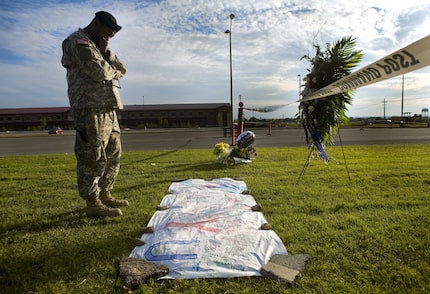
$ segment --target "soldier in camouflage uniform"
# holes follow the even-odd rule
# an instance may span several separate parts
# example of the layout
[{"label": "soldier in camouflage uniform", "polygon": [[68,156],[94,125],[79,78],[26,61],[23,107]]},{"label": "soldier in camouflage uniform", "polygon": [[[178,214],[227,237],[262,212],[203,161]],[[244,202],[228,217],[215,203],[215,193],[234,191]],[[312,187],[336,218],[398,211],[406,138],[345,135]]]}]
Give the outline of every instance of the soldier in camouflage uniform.
[{"label": "soldier in camouflage uniform", "polygon": [[115,18],[107,12],[101,11],[96,13],[94,18],[88,26],[73,33],[62,42],[63,51],[62,64],[67,70],[68,94],[76,129],[75,152],[77,163],[77,178],[79,194],[87,202],[86,215],[90,217],[111,216],[118,216],[123,215],[119,207],[129,205],[128,201],[116,199],[111,196],[112,187],[119,171],[121,152],[120,130],[116,111],[123,108],[119,92],[119,78],[126,74],[126,69],[114,52],[108,48],[108,40],[116,34],[121,28],[117,23]]}]

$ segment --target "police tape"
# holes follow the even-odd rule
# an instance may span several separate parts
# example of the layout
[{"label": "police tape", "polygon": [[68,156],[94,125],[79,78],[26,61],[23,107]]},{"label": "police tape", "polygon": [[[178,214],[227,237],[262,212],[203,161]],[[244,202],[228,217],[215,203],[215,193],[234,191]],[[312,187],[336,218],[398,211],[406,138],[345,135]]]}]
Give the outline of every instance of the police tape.
[{"label": "police tape", "polygon": [[264,106],[260,107],[242,108],[245,110],[259,112],[267,113],[268,112],[272,112],[280,109],[284,107],[289,104],[281,104],[283,105],[278,105]]},{"label": "police tape", "polygon": [[339,80],[300,99],[298,102],[302,102],[321,98],[333,95],[375,83],[403,74],[422,68],[426,66],[430,65],[430,35],[429,35],[393,53],[388,55],[365,67]]}]

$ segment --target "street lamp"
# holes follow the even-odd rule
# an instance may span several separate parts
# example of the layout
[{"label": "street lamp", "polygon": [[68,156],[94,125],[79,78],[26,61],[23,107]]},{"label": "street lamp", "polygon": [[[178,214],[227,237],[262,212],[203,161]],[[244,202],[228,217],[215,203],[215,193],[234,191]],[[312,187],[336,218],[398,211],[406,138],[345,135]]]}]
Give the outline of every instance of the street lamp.
[{"label": "street lamp", "polygon": [[230,67],[230,106],[231,126],[231,145],[234,145],[235,142],[234,137],[234,127],[233,108],[233,87],[232,68],[232,47],[231,38],[232,30],[231,32],[232,26],[232,22],[235,17],[235,15],[234,14],[230,14],[230,29],[225,31],[226,34],[229,34],[229,39]]},{"label": "street lamp", "polygon": [[301,74],[298,74],[298,76],[299,82],[298,80],[299,84],[299,101],[301,97]]}]

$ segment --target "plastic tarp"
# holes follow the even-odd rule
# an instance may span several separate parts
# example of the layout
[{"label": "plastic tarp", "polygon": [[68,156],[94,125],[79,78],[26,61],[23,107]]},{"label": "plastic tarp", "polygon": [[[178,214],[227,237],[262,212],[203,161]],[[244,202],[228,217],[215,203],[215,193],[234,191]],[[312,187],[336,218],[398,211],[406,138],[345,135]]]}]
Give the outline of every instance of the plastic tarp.
[{"label": "plastic tarp", "polygon": [[178,278],[190,279],[195,278],[223,278],[247,276],[261,276],[260,270],[274,254],[288,254],[284,244],[273,230],[261,230],[260,227],[267,222],[262,213],[250,210],[256,203],[252,195],[242,193],[248,190],[244,181],[227,178],[209,180],[193,179],[172,183],[160,204],[169,208],[165,210],[157,210],[146,226],[154,228],[154,233],[145,233],[141,237],[145,244],[134,248],[129,256],[168,266],[170,273],[163,278],[171,279]]}]

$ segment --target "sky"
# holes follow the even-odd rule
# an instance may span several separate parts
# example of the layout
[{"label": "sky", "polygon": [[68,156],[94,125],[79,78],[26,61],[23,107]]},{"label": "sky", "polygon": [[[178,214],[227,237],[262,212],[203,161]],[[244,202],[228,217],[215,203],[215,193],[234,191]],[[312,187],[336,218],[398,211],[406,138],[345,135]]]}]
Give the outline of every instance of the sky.
[{"label": "sky", "polygon": [[[61,43],[69,34],[88,25],[97,11],[104,10],[113,14],[123,29],[109,42],[109,46],[127,67],[128,72],[121,82],[121,97],[125,105],[188,103],[230,103],[230,36],[232,57],[233,103],[235,110],[240,98],[247,108],[286,105],[280,109],[269,113],[246,111],[245,118],[292,118],[298,113],[299,75],[303,78],[310,67],[309,62],[301,58],[305,55],[314,56],[314,45],[324,46],[349,35],[357,39],[357,50],[361,50],[364,56],[357,70],[428,35],[430,0],[284,0],[101,0],[85,1],[71,0],[2,0],[0,4],[0,108],[47,107],[68,106],[66,71],[61,65]],[[404,75],[404,84],[402,88],[402,76],[357,89],[347,113],[350,117],[397,116],[401,114],[402,91],[404,111],[420,115],[423,108],[430,108],[430,66]],[[224,33],[231,26],[231,35]],[[231,22],[229,14],[235,14]]]}]

